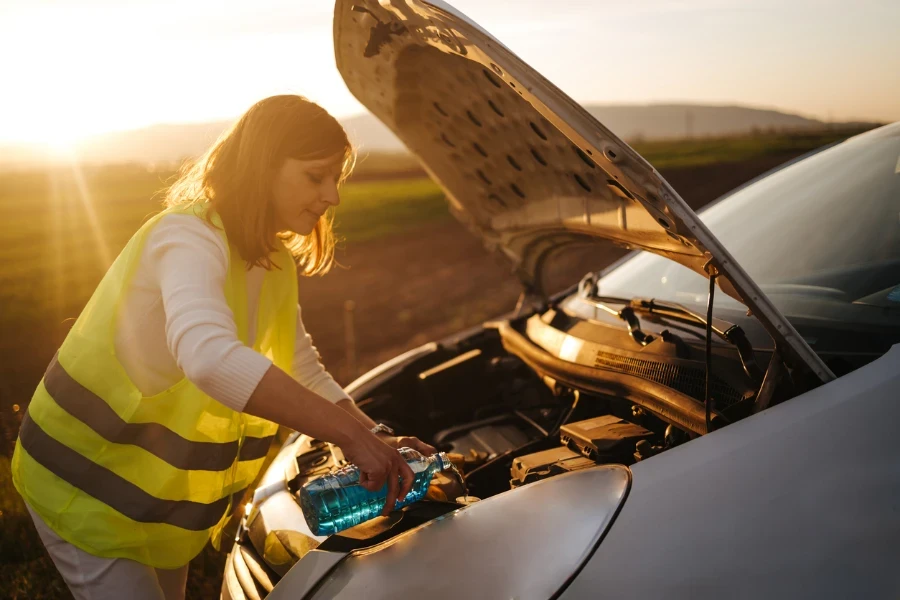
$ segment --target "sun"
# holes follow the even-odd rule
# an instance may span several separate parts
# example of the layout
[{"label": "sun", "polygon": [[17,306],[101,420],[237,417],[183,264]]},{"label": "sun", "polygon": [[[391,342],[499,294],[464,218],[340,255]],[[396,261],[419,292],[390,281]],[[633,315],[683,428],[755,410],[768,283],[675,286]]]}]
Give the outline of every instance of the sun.
[{"label": "sun", "polygon": [[76,128],[63,126],[56,124],[49,124],[39,129],[31,128],[28,133],[30,143],[43,149],[47,155],[59,158],[71,156],[76,152],[78,146],[87,136],[86,132],[80,131]]},{"label": "sun", "polygon": [[77,141],[75,138],[61,137],[51,139],[44,143],[48,153],[54,156],[60,157],[73,155],[75,153]]}]

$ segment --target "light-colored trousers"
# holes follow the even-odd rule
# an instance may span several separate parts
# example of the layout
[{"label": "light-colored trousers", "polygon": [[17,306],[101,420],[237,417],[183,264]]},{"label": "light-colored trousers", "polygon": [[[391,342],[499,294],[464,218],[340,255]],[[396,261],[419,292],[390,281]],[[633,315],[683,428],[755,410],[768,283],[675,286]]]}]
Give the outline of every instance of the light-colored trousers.
[{"label": "light-colored trousers", "polygon": [[188,570],[188,565],[175,569],[157,569],[128,559],[96,557],[61,539],[32,509],[27,507],[42,541],[62,577],[76,600],[180,600],[184,599]]}]

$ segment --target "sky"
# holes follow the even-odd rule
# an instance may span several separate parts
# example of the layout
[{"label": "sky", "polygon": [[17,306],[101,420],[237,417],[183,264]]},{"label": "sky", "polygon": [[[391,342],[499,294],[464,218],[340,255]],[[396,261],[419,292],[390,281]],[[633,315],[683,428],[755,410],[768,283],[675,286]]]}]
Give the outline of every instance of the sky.
[{"label": "sky", "polygon": [[[605,0],[450,0],[451,4],[468,15],[572,97],[583,103],[689,102],[767,107],[830,121],[863,120],[900,121],[900,0],[635,0],[628,2]],[[162,123],[200,122],[235,118],[259,99],[277,93],[300,93],[316,101],[340,118],[365,111],[346,89],[335,67],[331,34],[333,3],[327,0],[257,0],[240,2],[201,0],[0,0],[0,142],[64,144],[95,134]]]}]

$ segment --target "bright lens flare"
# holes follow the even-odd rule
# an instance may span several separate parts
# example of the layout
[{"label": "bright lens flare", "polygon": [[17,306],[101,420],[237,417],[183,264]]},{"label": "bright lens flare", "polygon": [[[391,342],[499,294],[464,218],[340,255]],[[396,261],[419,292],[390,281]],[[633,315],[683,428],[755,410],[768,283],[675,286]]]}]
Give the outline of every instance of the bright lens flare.
[{"label": "bright lens flare", "polygon": [[49,154],[58,157],[66,157],[74,154],[77,142],[74,138],[61,137],[43,143]]},{"label": "bright lens flare", "polygon": [[31,130],[30,135],[31,143],[35,146],[43,149],[44,153],[49,157],[57,159],[73,159],[77,153],[78,145],[86,136],[85,132],[79,131],[73,127],[60,126],[48,123],[44,128]]},{"label": "bright lens flare", "polygon": [[113,257],[99,221],[95,206],[82,172],[80,165],[73,160],[71,166],[80,200],[86,213],[92,230],[99,254],[104,266],[107,267],[112,264]]}]

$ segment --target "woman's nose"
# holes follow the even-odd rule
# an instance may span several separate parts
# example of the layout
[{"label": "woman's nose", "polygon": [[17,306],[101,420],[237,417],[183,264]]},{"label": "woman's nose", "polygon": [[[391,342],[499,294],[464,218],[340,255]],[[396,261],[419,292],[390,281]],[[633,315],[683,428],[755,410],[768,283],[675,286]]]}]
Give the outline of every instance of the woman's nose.
[{"label": "woman's nose", "polygon": [[323,199],[328,205],[336,207],[340,204],[340,197],[339,192],[337,186],[328,185],[323,194]]}]

